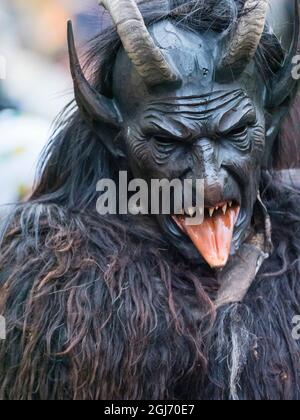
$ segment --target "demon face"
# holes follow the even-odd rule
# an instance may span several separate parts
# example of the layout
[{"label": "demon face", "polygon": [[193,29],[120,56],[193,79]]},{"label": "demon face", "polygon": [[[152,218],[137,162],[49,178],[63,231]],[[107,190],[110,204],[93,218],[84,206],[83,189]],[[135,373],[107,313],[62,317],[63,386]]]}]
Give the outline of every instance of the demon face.
[{"label": "demon face", "polygon": [[198,251],[212,267],[222,267],[227,261],[229,253],[237,249],[247,233],[251,220],[253,206],[256,200],[265,140],[265,123],[263,105],[265,90],[262,80],[253,66],[246,70],[238,80],[231,80],[225,83],[218,83],[215,79],[216,58],[219,54],[215,51],[216,35],[211,33],[200,36],[188,31],[178,28],[170,22],[162,22],[151,28],[151,34],[157,45],[164,50],[168,61],[176,63],[175,67],[181,78],[181,83],[174,90],[174,86],[148,91],[123,50],[116,59],[114,90],[119,108],[124,120],[125,141],[131,168],[135,177],[145,179],[150,185],[151,179],[205,179],[205,221],[201,225],[188,227],[185,222],[186,215],[174,218],[170,216],[159,216],[159,223],[170,241],[188,258],[199,259]]},{"label": "demon face", "polygon": [[[170,215],[161,215],[156,218],[164,234],[169,240],[187,259],[201,263],[206,262],[213,268],[222,268],[251,233],[254,207],[258,194],[262,167],[270,160],[273,144],[281,119],[280,106],[291,92],[293,82],[287,83],[287,75],[290,70],[290,60],[298,41],[299,29],[295,27],[290,55],[274,80],[266,80],[253,59],[261,40],[266,24],[268,1],[261,1],[251,9],[247,0],[235,31],[225,35],[211,30],[198,32],[174,22],[171,17],[153,24],[147,29],[134,1],[111,1],[103,1],[113,18],[124,48],[120,49],[115,60],[112,91],[113,99],[105,98],[88,85],[78,64],[71,29],[69,33],[70,56],[77,102],[91,123],[95,121],[117,128],[119,143],[107,146],[115,155],[125,156],[133,175],[150,183],[152,179],[203,179],[205,183],[205,221],[197,226],[190,226],[186,221],[192,214]],[[191,2],[183,1],[183,6],[188,7]],[[278,112],[270,112],[276,105]],[[282,92],[283,80],[286,91]]]}]

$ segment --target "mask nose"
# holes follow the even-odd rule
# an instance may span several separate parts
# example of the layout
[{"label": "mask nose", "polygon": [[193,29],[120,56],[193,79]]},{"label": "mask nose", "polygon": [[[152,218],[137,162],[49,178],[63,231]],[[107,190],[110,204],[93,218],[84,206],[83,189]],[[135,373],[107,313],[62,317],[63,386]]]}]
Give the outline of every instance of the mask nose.
[{"label": "mask nose", "polygon": [[222,202],[224,199],[224,193],[228,179],[228,175],[225,169],[221,165],[219,161],[219,148],[215,141],[207,138],[200,138],[195,144],[195,166],[199,172],[200,177],[204,179],[205,197],[205,206],[212,207],[218,203]]},{"label": "mask nose", "polygon": [[219,172],[217,177],[213,176],[214,175],[208,174],[205,178],[204,188],[205,194],[205,207],[214,207],[215,205],[223,202],[225,198],[225,192],[228,179],[227,173],[222,168]]}]

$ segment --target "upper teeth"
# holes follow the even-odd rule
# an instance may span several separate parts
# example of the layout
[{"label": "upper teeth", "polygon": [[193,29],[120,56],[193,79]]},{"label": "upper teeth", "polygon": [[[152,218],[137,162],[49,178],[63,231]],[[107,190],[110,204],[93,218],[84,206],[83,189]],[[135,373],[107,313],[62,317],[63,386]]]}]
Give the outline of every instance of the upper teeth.
[{"label": "upper teeth", "polygon": [[[212,217],[213,217],[214,213],[220,209],[221,208],[224,215],[225,215],[228,209],[228,207],[232,207],[233,203],[234,202],[230,201],[226,203],[221,207],[222,206],[210,207],[208,210],[209,216]],[[180,212],[181,215],[187,214],[189,217],[193,217],[195,214],[197,210],[195,207],[189,207],[189,208],[185,210],[183,208]],[[199,208],[198,210],[200,214],[203,214],[203,209]]]},{"label": "upper teeth", "polygon": [[189,216],[192,217],[193,217],[196,211],[193,207],[189,207],[187,211]]},{"label": "upper teeth", "polygon": [[[233,203],[234,202],[230,201],[229,202],[224,204],[222,207],[222,211],[224,215],[226,214],[228,207],[232,207]],[[219,210],[219,206],[215,206],[217,207],[212,207],[208,209],[209,215],[211,217],[213,216],[215,211]]]},{"label": "upper teeth", "polygon": [[212,217],[214,213],[215,209],[213,208],[209,208],[209,213],[210,217]]},{"label": "upper teeth", "polygon": [[[179,212],[181,216],[182,215],[186,215],[190,217],[193,217],[195,214],[197,210],[197,209],[193,207],[190,207],[185,210],[184,208]],[[203,211],[200,207],[198,210],[198,211],[201,215],[203,212]]]}]

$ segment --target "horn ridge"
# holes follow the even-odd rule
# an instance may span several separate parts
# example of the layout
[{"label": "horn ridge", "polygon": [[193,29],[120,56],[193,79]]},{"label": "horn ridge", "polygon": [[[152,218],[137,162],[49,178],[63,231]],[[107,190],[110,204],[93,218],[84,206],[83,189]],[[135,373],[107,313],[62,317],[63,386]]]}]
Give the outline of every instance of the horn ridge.
[{"label": "horn ridge", "polygon": [[235,31],[229,43],[228,49],[222,58],[220,65],[222,69],[229,67],[233,70],[240,67],[245,67],[254,56],[258,47],[264,28],[269,4],[269,0],[246,0],[242,14],[239,20]]},{"label": "horn ridge", "polygon": [[167,82],[177,82],[178,76],[167,61],[162,52],[155,44],[145,24],[144,20],[135,0],[101,0],[100,2],[110,14],[116,26],[117,31],[122,42],[124,48],[128,56],[147,85],[152,86]]}]

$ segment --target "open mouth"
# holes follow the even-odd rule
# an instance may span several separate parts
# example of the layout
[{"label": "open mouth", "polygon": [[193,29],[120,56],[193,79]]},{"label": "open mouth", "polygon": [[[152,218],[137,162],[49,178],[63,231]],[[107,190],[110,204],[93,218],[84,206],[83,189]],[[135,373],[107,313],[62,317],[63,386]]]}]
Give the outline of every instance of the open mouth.
[{"label": "open mouth", "polygon": [[215,269],[221,269],[227,264],[230,254],[234,230],[240,211],[240,204],[235,201],[228,201],[218,204],[213,207],[209,207],[205,208],[205,211],[203,223],[196,225],[192,225],[187,222],[188,218],[194,216],[190,210],[182,215],[174,215],[173,218],[176,223],[179,227],[191,240],[201,255],[210,266]]}]

